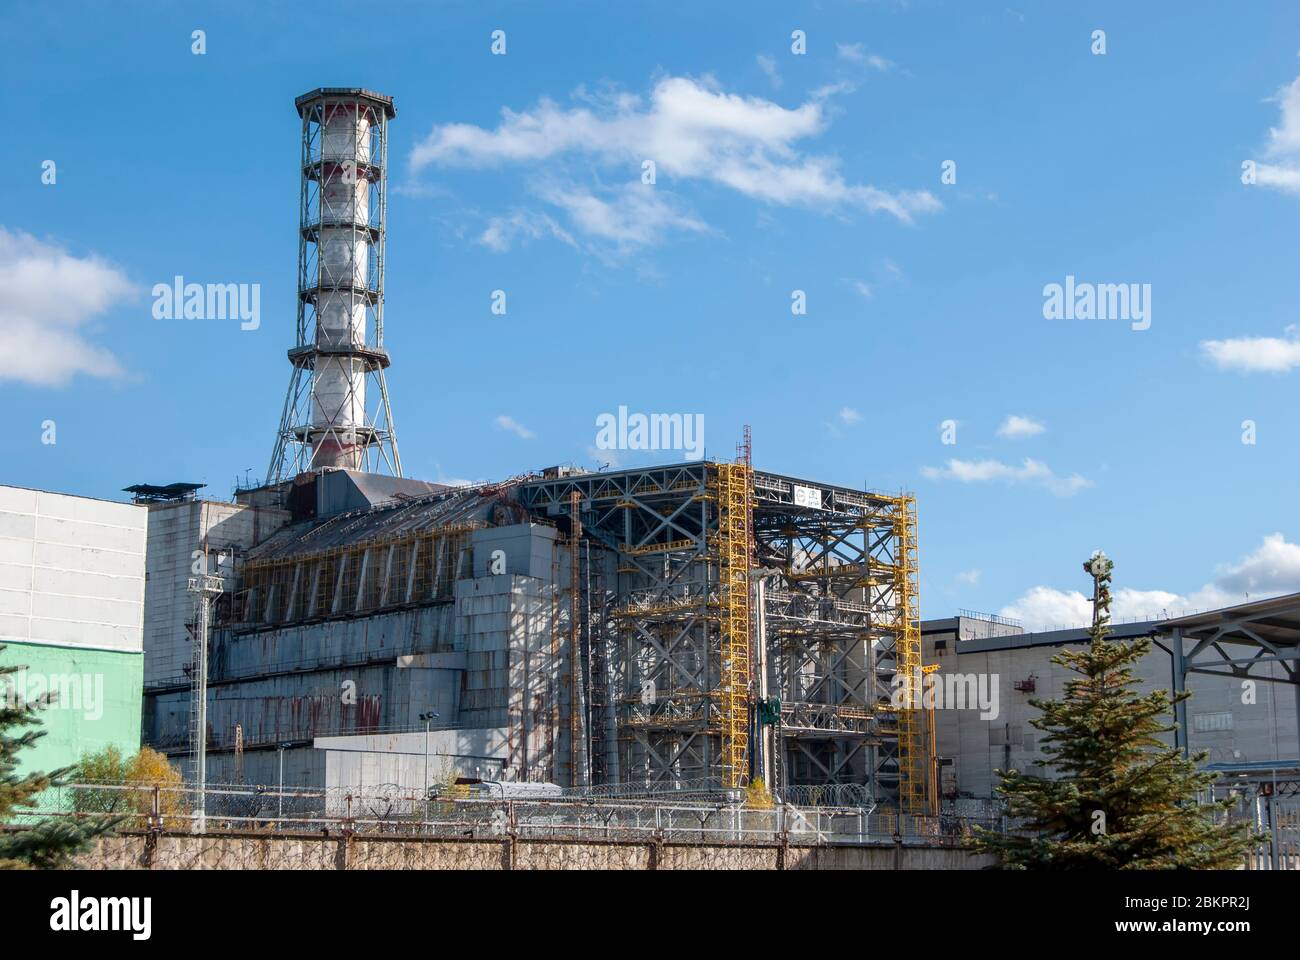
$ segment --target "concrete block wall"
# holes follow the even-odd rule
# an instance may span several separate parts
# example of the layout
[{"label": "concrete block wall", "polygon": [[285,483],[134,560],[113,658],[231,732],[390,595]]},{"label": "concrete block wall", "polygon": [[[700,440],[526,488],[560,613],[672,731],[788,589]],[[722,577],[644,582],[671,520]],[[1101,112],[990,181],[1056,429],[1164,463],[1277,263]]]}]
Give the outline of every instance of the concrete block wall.
[{"label": "concrete block wall", "polygon": [[189,578],[195,575],[195,555],[206,547],[209,556],[208,573],[225,575],[232,586],[244,553],[288,521],[289,515],[281,510],[202,500],[149,505],[148,514],[147,586],[145,592],[145,688],[181,678],[191,659],[192,645],[187,625],[193,620],[193,599],[187,588]]},{"label": "concrete block wall", "polygon": [[[1047,772],[1043,766],[1042,733],[1029,722],[1040,714],[1027,703],[1031,699],[1060,699],[1067,681],[1077,675],[1051,661],[1062,647],[1032,644],[982,652],[962,652],[962,643],[949,634],[926,632],[923,659],[942,667],[936,677],[951,672],[997,677],[999,716],[984,720],[976,710],[935,709],[937,751],[953,762],[944,768],[944,783],[954,781],[958,790],[976,797],[990,797],[998,781],[995,770],[1013,768],[1041,775]],[[1297,758],[1300,748],[1297,744],[1295,686],[1261,681],[1255,685],[1255,703],[1243,703],[1240,680],[1192,674],[1187,685],[1193,696],[1188,702],[1189,740],[1192,750],[1209,750],[1208,762],[1234,762]],[[1154,646],[1135,672],[1144,681],[1138,692],[1172,688],[1172,667],[1169,654]],[[1015,691],[1014,682],[1027,680],[1034,677],[1034,692]],[[935,639],[946,640],[946,649],[935,650]],[[1274,665],[1274,676],[1281,676],[1281,669]],[[1170,733],[1163,738],[1172,745],[1173,737]],[[963,627],[973,622],[961,617]]]},{"label": "concrete block wall", "polygon": [[555,666],[550,647],[551,627],[555,606],[551,585],[531,576],[499,575],[461,581],[456,584],[456,644],[466,654],[466,669],[459,721],[467,727],[509,727],[513,734],[508,778],[544,780],[553,778],[557,733],[552,707],[556,683]]},{"label": "concrete block wall", "polygon": [[963,848],[883,845],[853,845],[705,844],[489,839],[410,839],[395,837],[342,837],[259,835],[210,831],[206,836],[131,833],[99,838],[75,861],[79,869],[238,870],[242,869],[385,870],[735,870],[969,870],[990,868],[994,859],[988,855],[975,856]]},{"label": "concrete block wall", "polygon": [[55,770],[77,763],[83,755],[113,746],[129,756],[139,748],[145,580],[146,510],[135,505],[0,485],[0,646],[0,663],[19,668],[0,679],[0,704],[11,694],[26,701],[51,693],[55,700],[41,712],[42,736],[20,754],[18,773]]},{"label": "concrete block wall", "polygon": [[0,641],[15,641],[118,651],[140,652],[144,619],[146,511],[134,505],[0,485]]},{"label": "concrete block wall", "polygon": [[508,760],[508,731],[504,728],[433,730],[427,735],[422,732],[365,736],[322,738],[315,741],[315,748],[326,755],[326,788],[373,788],[378,785],[391,785],[420,796],[427,784],[439,782],[449,773],[486,779],[500,779]]}]

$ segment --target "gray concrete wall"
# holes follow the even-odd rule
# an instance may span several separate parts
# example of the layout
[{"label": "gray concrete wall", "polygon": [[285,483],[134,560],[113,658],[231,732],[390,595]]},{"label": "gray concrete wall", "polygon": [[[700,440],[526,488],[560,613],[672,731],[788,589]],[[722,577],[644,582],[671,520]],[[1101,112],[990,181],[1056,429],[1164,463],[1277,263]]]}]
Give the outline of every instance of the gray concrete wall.
[{"label": "gray concrete wall", "polygon": [[[188,578],[195,575],[195,551],[209,551],[208,572],[231,578],[239,569],[243,553],[284,524],[290,516],[285,511],[203,500],[149,505],[146,564],[147,580],[144,595],[145,688],[183,679],[183,670],[191,661],[191,641],[187,625],[193,620],[193,600],[187,589]],[[227,590],[234,590],[233,578],[227,582]]]},{"label": "gray concrete wall", "polygon": [[0,640],[135,653],[141,651],[145,593],[146,511],[137,505],[0,485]]},{"label": "gray concrete wall", "polygon": [[[954,762],[943,768],[945,785],[977,797],[989,797],[997,782],[996,770],[1010,768],[1043,775],[1042,733],[1029,723],[1040,713],[1029,705],[1029,699],[1060,699],[1068,680],[1078,675],[1050,661],[1063,647],[1042,645],[978,652],[963,652],[962,643],[949,634],[927,631],[924,639],[923,662],[941,665],[936,678],[952,672],[997,677],[999,708],[998,717],[985,720],[974,710],[935,709],[938,754]],[[1188,701],[1189,742],[1193,750],[1209,750],[1208,762],[1233,762],[1296,758],[1300,751],[1297,745],[1295,687],[1289,684],[1257,682],[1254,703],[1244,703],[1241,680],[1192,674],[1188,685],[1194,696]],[[1143,681],[1137,692],[1171,688],[1172,670],[1169,654],[1154,646],[1135,672]],[[978,639],[977,622],[961,617],[962,639]],[[1034,692],[1014,690],[1014,683],[1034,678]],[[948,640],[946,649],[935,650],[935,640]],[[1068,649],[1081,649],[1083,644],[1069,644]],[[1274,676],[1282,676],[1280,668],[1274,665]],[[1172,733],[1163,738],[1172,745]]]},{"label": "gray concrete wall", "polygon": [[[422,730],[421,712],[438,712],[438,725],[482,729],[509,728],[503,759],[489,753],[487,777],[552,779],[555,751],[567,732],[566,714],[555,714],[556,679],[549,635],[558,600],[549,581],[555,568],[555,529],[541,525],[520,524],[474,532],[473,556],[483,574],[455,582],[454,602],[437,601],[422,606],[255,629],[218,629],[211,634],[209,713],[209,782],[279,783],[280,758],[274,746],[285,741],[284,780],[290,786],[324,787],[329,764],[310,747],[316,737]],[[191,645],[185,625],[191,614],[186,587],[199,517],[197,505],[179,505],[151,520],[157,541],[159,628],[155,675],[188,664]],[[187,682],[146,698],[146,741],[176,752],[188,742],[190,696]],[[500,549],[507,573],[488,574],[493,550]],[[244,756],[231,755],[237,725],[242,731]],[[209,514],[224,514],[226,505],[207,505]],[[388,775],[370,785],[396,781]],[[399,764],[392,771],[407,780]],[[556,734],[557,716],[565,733]],[[378,776],[379,760],[369,764]],[[173,642],[178,629],[184,642]]]},{"label": "gray concrete wall", "polygon": [[557,870],[726,870],[730,869],[807,870],[981,869],[993,862],[989,856],[973,856],[962,849],[941,847],[832,845],[818,846],[668,844],[609,842],[408,839],[398,838],[324,838],[316,836],[189,835],[129,833],[98,839],[87,853],[76,859],[80,869],[252,869],[373,870],[377,869],[480,870],[534,869]]},{"label": "gray concrete wall", "polygon": [[315,741],[316,750],[326,753],[326,789],[371,787],[390,784],[417,795],[431,783],[442,782],[449,773],[484,779],[501,779],[508,762],[508,731],[504,728],[485,729],[433,730],[427,735],[423,732],[320,738]]}]

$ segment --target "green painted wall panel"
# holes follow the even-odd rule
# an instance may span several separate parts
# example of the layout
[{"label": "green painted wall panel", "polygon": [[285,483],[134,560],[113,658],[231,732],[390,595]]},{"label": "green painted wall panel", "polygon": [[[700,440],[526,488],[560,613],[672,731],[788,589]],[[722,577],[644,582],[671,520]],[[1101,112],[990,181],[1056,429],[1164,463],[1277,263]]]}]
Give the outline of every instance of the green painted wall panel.
[{"label": "green painted wall panel", "polygon": [[19,774],[36,770],[47,771],[76,763],[85,752],[96,752],[115,744],[127,758],[140,747],[143,664],[143,654],[6,642],[0,652],[0,664],[26,667],[25,671],[0,678],[0,697],[9,696],[18,684],[24,688],[19,692],[28,694],[55,686],[60,692],[59,702],[40,712],[44,736],[20,754]]}]

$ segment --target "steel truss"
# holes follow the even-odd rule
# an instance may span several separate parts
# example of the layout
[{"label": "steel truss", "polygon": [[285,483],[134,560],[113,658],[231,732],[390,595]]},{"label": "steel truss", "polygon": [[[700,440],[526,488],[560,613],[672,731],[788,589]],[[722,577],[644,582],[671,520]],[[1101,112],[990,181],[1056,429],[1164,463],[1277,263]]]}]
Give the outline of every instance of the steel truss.
[{"label": "steel truss", "polygon": [[[1297,732],[1300,733],[1300,594],[1292,594],[1162,621],[1157,627],[1172,658],[1174,694],[1182,694],[1187,688],[1187,676],[1192,673],[1292,685],[1297,711]],[[1175,706],[1176,744],[1189,753],[1187,704],[1184,699]],[[1165,648],[1164,642],[1157,640],[1157,645]]]},{"label": "steel truss", "polygon": [[895,693],[914,687],[894,678],[920,675],[920,628],[917,602],[915,517],[913,499],[862,492],[756,473],[754,510],[759,566],[764,575],[764,614],[772,695],[781,701],[780,723],[788,783],[868,783],[880,797],[898,796],[907,812],[925,811],[927,784],[922,718],[917,705]]},{"label": "steel truss", "polygon": [[[748,776],[755,644],[765,643],[769,694],[779,700],[781,765],[790,784],[866,783],[880,799],[902,795],[905,810],[922,813],[927,789],[922,717],[893,699],[895,674],[920,664],[919,612],[917,608],[915,518],[912,498],[878,495],[747,470],[744,464],[697,463],[527,482],[519,489],[522,503],[548,520],[568,513],[576,491],[585,534],[618,558],[613,600],[590,635],[605,655],[601,699],[607,699],[618,741],[617,771],[594,780],[656,787],[705,782],[723,790],[742,785]],[[734,589],[743,580],[762,581],[764,636],[755,631],[750,589]],[[746,529],[752,530],[757,558],[750,559]]]},{"label": "steel truss", "polygon": [[[318,467],[330,466],[403,475],[384,370],[390,365],[384,345],[384,303],[388,121],[394,114],[392,99],[360,90],[321,89],[295,101],[302,119],[297,321],[295,346],[288,353],[292,371],[267,477],[270,484]],[[332,134],[327,145],[326,126],[340,119],[354,132],[349,143]]]},{"label": "steel truss", "polygon": [[721,739],[723,719],[718,679],[722,676],[723,609],[715,549],[718,513],[713,464],[697,463],[640,471],[585,475],[523,485],[520,498],[531,509],[552,517],[569,511],[572,491],[578,492],[584,532],[616,556],[615,605],[607,614],[614,639],[608,658],[607,702],[615,717],[620,782],[652,786],[706,780],[719,787],[731,778],[724,769]]}]

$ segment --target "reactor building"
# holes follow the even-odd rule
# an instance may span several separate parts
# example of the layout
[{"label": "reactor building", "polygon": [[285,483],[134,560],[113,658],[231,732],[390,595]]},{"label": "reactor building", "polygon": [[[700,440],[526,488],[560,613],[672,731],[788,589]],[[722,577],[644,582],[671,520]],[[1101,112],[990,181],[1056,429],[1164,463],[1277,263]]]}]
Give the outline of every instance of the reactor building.
[{"label": "reactor building", "polygon": [[431,773],[553,784],[581,793],[725,792],[761,782],[775,794],[798,786],[835,785],[919,813],[938,802],[926,718],[894,680],[921,676],[915,509],[911,499],[754,470],[747,437],[734,459],[595,472],[560,466],[530,471],[496,484],[451,487],[404,477],[384,374],[390,359],[383,346],[388,123],[395,118],[393,99],[361,88],[320,88],[296,99],[301,126],[298,311],[289,385],[265,483],[222,502],[202,498],[196,485],[133,488],[149,511],[144,635],[145,741],[181,759],[205,753],[207,783],[276,783],[320,788],[388,784],[427,789]]}]

